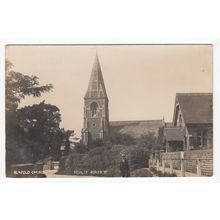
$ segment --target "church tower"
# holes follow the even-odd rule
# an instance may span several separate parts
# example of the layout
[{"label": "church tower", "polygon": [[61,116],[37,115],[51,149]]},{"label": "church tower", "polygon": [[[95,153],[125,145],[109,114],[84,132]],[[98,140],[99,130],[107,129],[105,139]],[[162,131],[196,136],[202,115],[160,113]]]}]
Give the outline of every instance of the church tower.
[{"label": "church tower", "polygon": [[106,91],[102,74],[101,68],[97,54],[96,55],[91,74],[87,91],[84,97],[84,126],[82,132],[82,142],[87,145],[98,139],[105,140],[109,133],[109,118],[108,99]]}]

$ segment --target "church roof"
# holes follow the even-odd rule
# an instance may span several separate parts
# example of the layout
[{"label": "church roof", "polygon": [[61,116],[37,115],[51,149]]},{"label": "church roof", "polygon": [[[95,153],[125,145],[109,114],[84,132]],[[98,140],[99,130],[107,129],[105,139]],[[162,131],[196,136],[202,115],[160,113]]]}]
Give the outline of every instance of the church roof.
[{"label": "church roof", "polygon": [[93,66],[92,71],[89,82],[88,88],[86,93],[84,97],[85,99],[94,98],[108,98],[107,95],[105,87],[104,80],[102,74],[100,63],[98,57],[97,53],[95,59]]},{"label": "church roof", "polygon": [[149,133],[150,132],[154,133],[157,137],[158,135],[158,129],[163,126],[163,124],[162,120],[138,120],[136,121],[110,121],[110,131],[113,132],[118,132],[123,134],[127,134],[133,137],[134,138],[138,138]]},{"label": "church roof", "polygon": [[212,93],[177,93],[176,96],[176,101],[179,105],[184,119],[185,124],[191,123],[189,124],[211,123],[213,122],[212,105]]}]

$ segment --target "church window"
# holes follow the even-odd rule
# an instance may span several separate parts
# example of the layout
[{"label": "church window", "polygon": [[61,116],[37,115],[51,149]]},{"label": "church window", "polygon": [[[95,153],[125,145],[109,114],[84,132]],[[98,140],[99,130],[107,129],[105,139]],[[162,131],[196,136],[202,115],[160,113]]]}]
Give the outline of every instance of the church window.
[{"label": "church window", "polygon": [[90,105],[90,110],[93,118],[97,113],[98,105],[96,102],[94,102]]}]

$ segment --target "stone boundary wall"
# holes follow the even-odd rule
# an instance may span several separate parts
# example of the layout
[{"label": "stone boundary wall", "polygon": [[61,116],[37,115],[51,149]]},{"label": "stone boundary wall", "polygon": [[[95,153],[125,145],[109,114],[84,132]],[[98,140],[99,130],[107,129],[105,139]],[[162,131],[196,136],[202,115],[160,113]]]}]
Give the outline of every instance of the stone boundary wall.
[{"label": "stone boundary wall", "polygon": [[204,160],[213,160],[213,149],[206,149],[204,150],[195,150],[179,152],[173,152],[161,153],[161,159],[168,160],[175,160],[179,159],[192,160],[199,160],[197,159]]},{"label": "stone boundary wall", "polygon": [[150,160],[149,162],[151,167],[153,163],[153,167],[157,166],[157,169],[162,166],[164,170],[168,168],[172,174],[174,170],[181,170],[182,177],[183,176],[185,176],[185,173],[191,173],[195,175],[196,176],[212,176],[213,174],[213,149],[205,149],[203,150],[195,150],[179,152],[174,152],[160,153],[160,155],[159,159],[152,159],[155,160],[159,160],[157,161],[159,162]]}]

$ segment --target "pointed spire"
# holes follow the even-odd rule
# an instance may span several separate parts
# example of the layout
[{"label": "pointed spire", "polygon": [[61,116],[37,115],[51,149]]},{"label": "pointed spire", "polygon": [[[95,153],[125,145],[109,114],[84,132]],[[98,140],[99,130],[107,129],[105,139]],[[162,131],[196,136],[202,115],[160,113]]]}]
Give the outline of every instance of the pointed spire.
[{"label": "pointed spire", "polygon": [[94,62],[91,75],[90,78],[88,88],[86,94],[84,98],[107,98],[107,95],[105,87],[104,80],[102,74],[101,68],[98,56],[97,51],[96,52],[95,58]]}]

